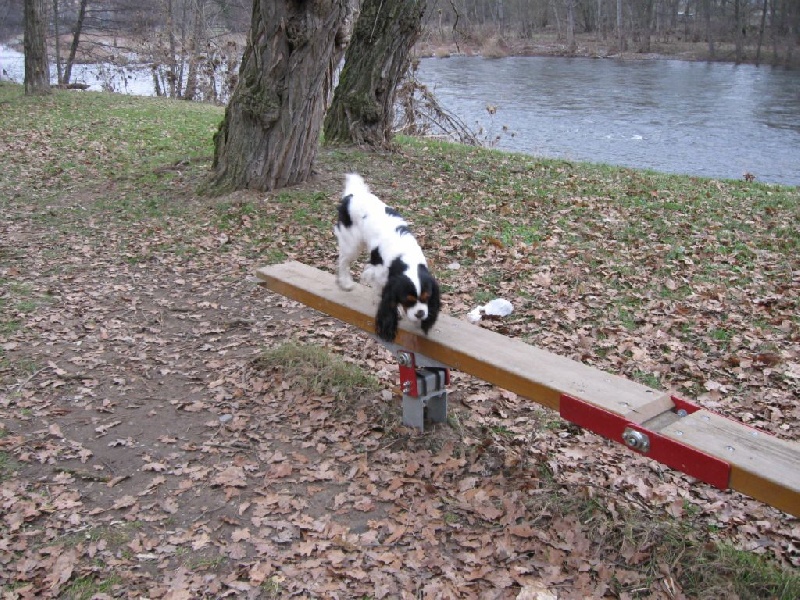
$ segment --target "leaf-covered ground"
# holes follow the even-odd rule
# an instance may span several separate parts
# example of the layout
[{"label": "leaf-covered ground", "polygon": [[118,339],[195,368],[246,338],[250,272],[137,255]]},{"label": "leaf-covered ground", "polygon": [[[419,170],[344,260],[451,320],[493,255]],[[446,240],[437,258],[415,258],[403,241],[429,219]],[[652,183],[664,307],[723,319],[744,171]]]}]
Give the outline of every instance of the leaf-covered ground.
[{"label": "leaf-covered ground", "polygon": [[19,87],[1,86],[0,205],[0,590],[5,598],[602,598],[795,598],[800,592],[800,522],[740,494],[720,492],[571,425],[523,398],[454,372],[449,422],[420,433],[401,427],[394,356],[362,333],[265,290],[254,283],[253,271],[267,263],[291,258],[332,271],[336,253],[331,229],[345,171],[360,171],[380,196],[406,213],[446,288],[445,311],[458,316],[496,296],[512,301],[516,310],[507,320],[482,324],[541,347],[678,394],[785,439],[798,440],[800,364],[798,190],[749,183],[700,180],[502,154],[405,139],[394,153],[375,154],[348,148],[322,148],[312,183],[271,194],[241,192],[219,199],[196,193],[210,159],[211,137],[222,112],[209,107],[93,94],[57,94],[51,99],[23,99]]}]

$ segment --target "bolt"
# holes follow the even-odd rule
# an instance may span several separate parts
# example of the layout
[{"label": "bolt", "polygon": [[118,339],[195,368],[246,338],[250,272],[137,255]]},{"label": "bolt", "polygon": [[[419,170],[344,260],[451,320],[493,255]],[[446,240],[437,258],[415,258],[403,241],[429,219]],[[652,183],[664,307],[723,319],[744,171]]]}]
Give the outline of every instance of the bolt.
[{"label": "bolt", "polygon": [[646,434],[630,428],[626,428],[622,437],[625,444],[632,449],[637,450],[643,453],[648,453],[650,446],[649,438]]},{"label": "bolt", "polygon": [[412,355],[407,352],[400,352],[398,355],[398,361],[401,366],[411,366],[413,363]]}]

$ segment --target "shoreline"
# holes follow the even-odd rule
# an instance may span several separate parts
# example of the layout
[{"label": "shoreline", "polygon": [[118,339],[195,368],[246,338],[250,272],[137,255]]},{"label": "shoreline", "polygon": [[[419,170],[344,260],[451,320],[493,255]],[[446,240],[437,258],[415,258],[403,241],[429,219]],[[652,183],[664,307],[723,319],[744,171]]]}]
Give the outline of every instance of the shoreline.
[{"label": "shoreline", "polygon": [[[644,52],[629,49],[621,52],[617,50],[615,38],[598,39],[594,34],[576,34],[576,50],[570,51],[567,44],[559,39],[555,34],[541,33],[528,38],[517,38],[512,36],[488,35],[483,38],[460,42],[424,30],[411,52],[412,58],[447,58],[457,56],[477,56],[487,58],[528,57],[564,57],[627,60],[676,60],[693,62],[744,64],[793,70],[800,68],[800,52],[795,53],[791,63],[780,62],[774,63],[771,49],[763,45],[759,61],[755,56],[757,49],[751,46],[745,46],[743,59],[736,63],[734,43],[717,41],[714,56],[710,54],[707,42],[688,42],[680,40],[651,40],[650,51]],[[97,62],[110,55],[107,50],[98,52],[106,35],[93,31],[84,35],[76,63]],[[22,33],[0,40],[0,44],[23,53]],[[227,40],[243,50],[246,42],[246,34],[229,33],[225,36]],[[132,50],[141,44],[130,37],[120,46]],[[48,39],[50,58],[56,57],[52,39]],[[64,44],[69,44],[69,35],[63,36]],[[82,47],[91,40],[91,50]],[[118,44],[108,44],[109,48],[118,46]]]},{"label": "shoreline", "polygon": [[[536,36],[531,39],[506,40],[495,36],[479,42],[457,43],[452,41],[430,40],[418,41],[411,53],[417,58],[446,58],[458,56],[472,56],[488,58],[525,57],[561,57],[626,60],[676,60],[692,62],[727,63],[736,64],[733,44],[718,43],[715,54],[711,57],[706,42],[666,42],[652,41],[650,52],[640,52],[629,50],[618,52],[612,40],[600,40],[587,36],[577,36],[577,46],[575,51],[570,51],[565,43],[559,41],[553,36]],[[800,55],[790,65],[771,63],[771,53],[762,48],[762,55],[758,62],[750,54],[756,51],[747,46],[744,59],[738,63],[774,68],[795,69],[800,68]]]}]

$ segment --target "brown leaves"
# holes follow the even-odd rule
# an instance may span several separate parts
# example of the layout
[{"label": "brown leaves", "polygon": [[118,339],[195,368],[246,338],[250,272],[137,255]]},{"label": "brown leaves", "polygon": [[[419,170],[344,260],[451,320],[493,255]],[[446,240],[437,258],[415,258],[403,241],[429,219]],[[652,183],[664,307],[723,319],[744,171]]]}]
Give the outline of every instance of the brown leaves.
[{"label": "brown leaves", "polygon": [[[4,234],[27,253],[0,264],[0,275],[30,293],[31,311],[13,309],[19,299],[0,305],[5,321],[20,320],[22,328],[1,333],[0,449],[11,461],[0,489],[0,569],[18,597],[64,596],[71,584],[98,581],[97,563],[120,578],[108,595],[184,598],[239,596],[510,598],[680,596],[679,570],[691,567],[665,543],[679,530],[687,553],[712,528],[717,539],[797,565],[797,526],[775,511],[740,496],[718,492],[562,422],[538,406],[454,371],[449,422],[421,435],[400,426],[394,357],[362,333],[256,287],[246,278],[265,261],[287,256],[332,269],[335,254],[330,226],[340,182],[339,150],[322,152],[318,188],[298,188],[267,197],[243,192],[225,201],[191,198],[189,211],[132,217],[100,190],[100,198],[64,196],[46,217],[3,220]],[[662,190],[651,181],[619,181],[621,189],[605,186],[606,173],[577,177],[574,168],[503,157],[495,170],[481,164],[441,174],[442,155],[431,149],[412,158],[399,153],[375,168],[377,189],[406,210],[447,288],[445,311],[461,315],[495,295],[511,300],[516,312],[502,322],[483,323],[540,346],[661,387],[699,396],[702,403],[791,439],[800,420],[795,398],[800,371],[797,343],[797,266],[770,237],[788,213],[778,205],[772,214],[739,205],[750,231],[718,226],[692,195]],[[253,359],[288,340],[323,349],[380,378],[379,392],[315,392],[309,382],[314,366],[294,376],[286,368],[259,369]],[[729,211],[735,195],[708,192]],[[697,528],[665,530],[674,520]]]}]

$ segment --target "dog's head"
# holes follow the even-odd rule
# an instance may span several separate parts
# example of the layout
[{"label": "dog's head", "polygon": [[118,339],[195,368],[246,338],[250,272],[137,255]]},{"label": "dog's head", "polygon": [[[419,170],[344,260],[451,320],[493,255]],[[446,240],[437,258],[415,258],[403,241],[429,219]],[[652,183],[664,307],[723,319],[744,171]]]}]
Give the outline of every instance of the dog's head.
[{"label": "dog's head", "polygon": [[393,341],[396,336],[398,323],[401,314],[412,323],[418,325],[427,334],[437,320],[440,307],[440,292],[438,283],[424,264],[409,266],[398,257],[393,262],[390,267],[387,281],[382,291],[381,300],[376,317],[376,329],[379,336],[386,341]]}]

